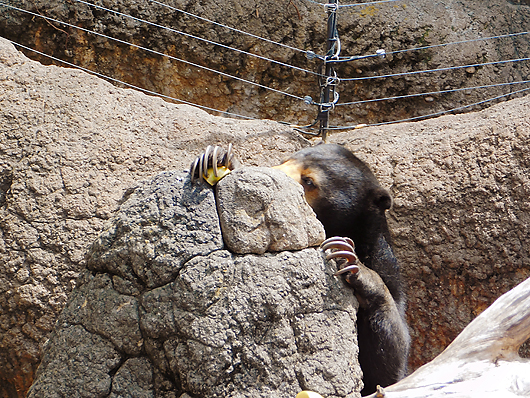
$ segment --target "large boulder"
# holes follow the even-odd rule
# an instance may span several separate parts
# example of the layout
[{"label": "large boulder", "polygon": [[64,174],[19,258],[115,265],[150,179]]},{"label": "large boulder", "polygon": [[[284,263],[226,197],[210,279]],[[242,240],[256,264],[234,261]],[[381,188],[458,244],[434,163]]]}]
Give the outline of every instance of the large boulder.
[{"label": "large boulder", "polygon": [[216,186],[220,221],[223,231],[223,236],[228,248],[235,253],[252,253],[261,254],[267,251],[296,250],[318,245],[325,240],[325,232],[323,226],[316,218],[312,209],[305,200],[302,186],[282,172],[268,168],[243,168],[235,171],[220,181]]},{"label": "large boulder", "polygon": [[72,69],[44,66],[25,57],[6,41],[0,38],[0,397],[23,397],[31,384],[41,356],[40,351],[81,271],[86,268],[85,256],[88,248],[101,232],[104,224],[115,212],[127,190],[167,169],[185,170],[207,144],[233,142],[238,157],[246,164],[263,165],[278,163],[283,157],[309,144],[305,140],[283,126],[267,121],[238,121],[211,116],[200,110],[184,105],[176,105],[130,90],[119,89],[99,79]]},{"label": "large boulder", "polygon": [[[166,172],[136,189],[128,198],[88,253],[88,272],[83,273],[46,346],[36,379],[28,394],[29,398],[69,396],[88,397],[114,397],[125,396],[158,397],[198,396],[205,397],[293,397],[303,389],[315,390],[329,397],[359,397],[361,373],[357,360],[356,327],[356,301],[352,293],[324,260],[320,250],[311,248],[277,253],[236,255],[224,248],[213,190],[209,187],[190,184],[189,175]],[[277,185],[267,192],[281,201],[303,194],[294,183],[290,189]],[[225,178],[224,190],[250,177],[243,172]],[[282,219],[269,212],[270,226]],[[306,222],[292,227],[305,233]],[[306,217],[318,223],[314,214],[310,211]],[[256,178],[261,172],[254,170],[249,175]],[[228,206],[235,212],[242,211],[238,206]],[[272,178],[267,170],[263,180]],[[249,240],[255,235],[247,232]]]},{"label": "large boulder", "polygon": [[[8,3],[31,14],[3,6],[0,21],[0,35],[41,52],[149,90],[220,110],[260,118],[302,124],[314,122],[318,108],[304,103],[303,98],[308,95],[319,102],[317,74],[320,61],[308,59],[305,50],[324,56],[327,37],[327,18],[325,1],[292,1],[238,0],[207,2],[188,0],[157,2],[146,0],[101,0],[95,7],[83,2],[64,0],[13,0]],[[528,35],[518,35],[490,40],[476,40],[482,38],[530,31],[530,6],[526,0],[482,0],[448,1],[417,0],[413,2],[399,1],[372,2],[353,0],[338,3],[348,7],[339,9],[337,22],[343,57],[374,55],[379,48],[387,51],[387,58],[372,57],[338,65],[340,103],[353,102],[422,93],[445,92],[336,107],[332,114],[333,125],[382,122],[414,117],[459,107],[518,90],[525,86],[517,85],[464,90],[465,88],[528,80],[530,69],[528,62],[508,62],[450,70],[446,68],[525,58],[530,54]],[[27,50],[28,55],[45,63],[53,62],[48,58]],[[230,49],[226,46],[258,55],[259,59]],[[203,70],[195,64],[220,71],[223,75]],[[253,85],[229,77],[230,75],[257,83]],[[269,59],[300,68],[296,69],[267,61]],[[226,25],[255,36],[250,36],[227,29]],[[264,90],[263,85],[286,93]],[[416,72],[433,69],[438,71],[427,73]],[[219,42],[226,47],[215,46],[211,42]],[[398,76],[373,79],[390,74]]]}]

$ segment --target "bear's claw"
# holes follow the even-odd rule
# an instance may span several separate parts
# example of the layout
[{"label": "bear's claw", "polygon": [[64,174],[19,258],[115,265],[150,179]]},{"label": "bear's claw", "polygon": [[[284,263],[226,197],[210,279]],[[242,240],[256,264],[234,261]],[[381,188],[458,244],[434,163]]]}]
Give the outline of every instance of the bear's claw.
[{"label": "bear's claw", "polygon": [[337,276],[349,272],[353,274],[359,273],[359,268],[357,265],[358,261],[359,261],[354,249],[355,247],[354,242],[349,238],[337,237],[333,237],[324,241],[320,246],[322,250],[332,249],[333,251],[326,255],[326,260],[328,260],[339,257],[344,258],[347,260],[345,267],[337,271],[334,275]]},{"label": "bear's claw", "polygon": [[223,177],[233,169],[233,161],[232,144],[229,144],[228,150],[223,156],[219,157],[221,149],[219,146],[211,147],[213,146],[208,145],[204,153],[196,158],[192,164],[190,173],[191,175],[191,182],[194,183],[196,179],[205,181],[213,186]]}]

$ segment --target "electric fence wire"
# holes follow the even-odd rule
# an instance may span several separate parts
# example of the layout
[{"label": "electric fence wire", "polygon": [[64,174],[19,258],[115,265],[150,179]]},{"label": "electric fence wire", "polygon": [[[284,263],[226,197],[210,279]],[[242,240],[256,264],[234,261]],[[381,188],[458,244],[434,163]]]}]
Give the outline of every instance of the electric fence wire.
[{"label": "electric fence wire", "polygon": [[[399,50],[390,51],[388,52],[384,51],[384,55],[391,55],[415,51],[418,51],[443,47],[453,45],[457,45],[490,40],[507,38],[519,36],[526,35],[530,34],[530,32],[526,31],[522,32],[508,34],[471,39],[453,42],[432,45]],[[376,52],[375,54],[371,54],[362,56],[355,56],[341,57],[339,58],[340,62],[349,61],[353,61],[361,59],[368,58],[377,57],[383,54]]]},{"label": "electric fence wire", "polygon": [[344,126],[334,126],[328,127],[328,130],[349,130],[361,128],[366,127],[379,126],[399,123],[416,121],[430,118],[450,113],[457,112],[470,107],[477,106],[500,99],[513,95],[519,94],[530,90],[530,86],[526,88],[515,91],[477,102],[450,109],[428,114],[399,120],[368,124],[363,124]]},{"label": "electric fence wire", "polygon": [[[122,81],[88,69],[31,48],[8,39],[13,45],[20,47],[69,66],[110,81],[121,84],[148,94],[175,101],[188,105],[194,106],[206,110],[216,112],[220,114],[250,120],[260,120],[259,118],[237,114],[197,104],[159,93],[128,83]],[[530,90],[530,87],[491,98],[482,101],[452,109],[415,117],[386,122],[367,124],[361,124],[346,126],[333,126],[326,128],[329,130],[349,130],[367,127],[401,123],[420,120],[443,115],[486,103],[512,95],[518,94]],[[278,123],[287,125],[302,133],[312,135],[319,135],[310,132],[316,130],[313,127],[317,122],[305,126],[297,125],[283,121],[277,121]],[[485,87],[496,86],[507,84],[530,83],[530,81],[516,82],[485,86]],[[309,131],[302,131],[298,129],[306,129]]]},{"label": "electric fence wire", "polygon": [[[382,57],[389,55],[435,48],[452,45],[461,44],[497,39],[512,37],[530,34],[530,32],[521,32],[515,33],[466,40],[427,46],[417,47],[408,49],[398,50],[387,52],[383,50],[380,50],[374,54],[372,54],[361,56],[339,57],[339,60],[335,60],[332,62],[344,62],[376,57]],[[305,53],[308,57],[310,59],[316,58],[323,59],[323,56],[319,56],[313,52],[300,49],[277,42],[237,29],[211,20],[191,13],[169,5],[160,2],[156,0],[148,0],[151,2],[194,18],[222,27],[236,32],[245,35],[276,45],[295,51]],[[352,6],[399,1],[401,0],[386,0],[367,3],[358,3],[350,5],[345,5],[345,7]],[[322,3],[314,2],[320,5],[325,5]]]},{"label": "electric fence wire", "polygon": [[[397,1],[402,1],[400,0],[380,0],[376,1],[366,2],[347,4],[343,5],[338,5],[338,8],[343,8],[360,6],[364,6],[377,4],[394,2]],[[328,7],[329,5],[328,3],[324,3],[313,0],[306,0],[304,1],[322,6]]]},{"label": "electric fence wire", "polygon": [[[322,74],[307,69],[301,68],[262,56],[215,42],[164,26],[123,13],[81,0],[75,0],[75,1],[126,17],[144,23],[211,44],[220,46],[224,48],[238,52],[300,71],[322,77]],[[445,46],[512,37],[530,34],[529,31],[460,41],[393,51],[388,52],[380,50],[374,54],[359,56],[331,58],[327,59],[327,62],[343,62],[376,57],[383,58],[388,55],[435,48]],[[510,60],[498,61],[451,67],[407,72],[400,74],[393,74],[353,78],[341,78],[342,81],[352,81],[400,76],[410,74],[430,73],[434,72],[497,64],[530,60],[530,57]],[[155,0],[148,0],[155,3],[186,14],[187,15],[249,35],[271,43],[283,46],[298,51],[306,53],[310,59],[315,58],[324,59],[325,57],[319,56],[312,52],[298,49],[288,46],[226,26],[170,6],[166,5]],[[45,18],[50,19],[47,17],[1,3],[2,5]],[[64,22],[49,19],[58,23],[62,23],[75,28],[83,29]],[[401,1],[399,0],[386,0],[381,2]],[[370,3],[357,3],[353,5],[372,4]],[[127,44],[135,46],[131,42]],[[97,34],[97,32],[88,31]]]},{"label": "electric fence wire", "polygon": [[[317,75],[317,73],[306,69],[301,68],[275,60],[239,49],[225,45],[221,43],[213,41],[203,38],[184,32],[149,21],[124,13],[91,3],[81,0],[74,0],[77,2],[108,12],[143,23],[181,35],[197,40],[201,41],[227,49],[273,63],[307,73]],[[162,4],[157,2],[155,3]]]},{"label": "electric fence wire", "polygon": [[[410,49],[398,50],[387,53],[383,50],[380,50],[375,54],[358,57],[353,57],[346,59],[341,59],[337,56],[331,56],[328,54],[326,62],[340,62],[363,58],[378,57],[383,58],[388,54],[396,54],[405,52],[422,50],[456,44],[461,44],[479,41],[512,37],[529,34],[530,32],[520,32],[511,34],[499,35],[490,37],[473,39],[436,45],[426,46]],[[391,97],[379,99],[353,102],[336,104],[334,105],[347,105],[386,100],[447,93],[465,90],[484,88],[489,88],[499,86],[528,83],[528,81],[505,83],[492,85],[464,88],[434,92]],[[162,3],[155,0],[148,0],[154,3],[199,19],[242,33],[267,41],[267,42],[283,46],[296,51],[305,52],[305,51],[278,43],[246,32],[229,27]],[[384,0],[379,1],[342,5],[338,5],[338,8],[362,5],[367,5],[392,2],[401,0]],[[75,0],[85,4],[89,4],[99,8],[135,19],[135,17],[110,10],[79,0]],[[320,74],[285,64],[280,62],[279,64],[317,75],[321,75]],[[451,69],[457,69],[490,64],[484,63],[485,64],[467,65],[449,68]],[[530,59],[528,58],[524,58],[515,60],[497,61],[500,63],[522,61]],[[336,35],[337,44],[339,48],[335,54],[340,54],[340,42],[338,36],[338,31]],[[423,70],[423,72],[427,73],[446,69]],[[275,61],[258,56],[260,58],[273,62]],[[409,73],[422,73],[422,71],[415,71]],[[151,24],[149,21],[141,21]],[[347,81],[349,79],[339,79]],[[243,51],[241,51],[246,54],[250,54]],[[222,44],[214,43],[222,46]],[[152,25],[159,26],[157,24]],[[186,34],[182,32],[178,33]],[[239,51],[237,49],[232,50]]]},{"label": "electric fence wire", "polygon": [[358,105],[361,104],[401,99],[416,97],[427,96],[441,94],[445,94],[462,91],[468,91],[472,90],[498,87],[515,85],[520,84],[526,84],[530,83],[530,80],[524,80],[522,81],[518,81],[485,85],[452,89],[420,93],[403,95],[390,97],[378,98],[366,100],[362,100],[349,102],[338,103],[334,106]]},{"label": "electric fence wire", "polygon": [[[6,7],[54,22],[87,32],[162,56],[188,64],[192,66],[212,72],[285,95],[307,102],[307,98],[303,98],[250,81],[218,71],[140,46],[96,32],[39,14],[0,2],[0,6]],[[15,45],[54,60],[114,82],[157,96],[222,114],[245,119],[259,120],[256,118],[237,114],[204,106],[151,91],[87,69],[22,45],[18,43],[10,41]],[[329,130],[339,130],[352,129],[367,126],[376,126],[424,119],[462,110],[471,107],[530,90],[530,87],[512,92],[471,104],[430,114],[399,120],[366,125],[338,126],[328,127]],[[390,100],[428,95],[442,94],[460,91],[530,83],[530,80],[502,83],[480,86],[438,91],[375,99],[342,103],[337,103],[336,106],[353,105],[371,102]],[[530,58],[521,58],[516,59],[427,70],[358,78],[348,78],[339,80],[362,80],[406,75],[465,68],[530,60]],[[496,39],[519,36],[529,34],[530,32],[515,33],[461,41],[394,51],[387,54],[393,54],[407,52],[478,41]],[[286,122],[280,121],[280,123],[294,127],[311,129],[314,123],[306,126],[299,126]],[[166,29],[168,28],[146,21],[144,22]],[[75,0],[88,5],[96,5],[80,0]],[[199,19],[203,18],[187,13]],[[380,52],[372,56],[381,56]],[[155,0],[150,1],[163,5]],[[382,2],[395,1],[399,0],[388,0]],[[126,13],[121,15],[130,17]],[[356,3],[360,5],[369,3]],[[257,38],[261,37],[250,35]],[[363,57],[372,57],[368,55]]]},{"label": "electric fence wire", "polygon": [[402,1],[400,0],[378,0],[380,1],[363,2],[359,3],[355,3],[349,4],[339,5],[339,8],[344,8],[360,6],[372,5],[376,4],[387,3],[398,1]]},{"label": "electric fence wire", "polygon": [[487,66],[518,62],[529,61],[530,57],[523,58],[513,59],[508,60],[494,61],[489,62],[472,64],[456,66],[439,68],[427,70],[413,71],[398,73],[382,75],[360,77],[350,78],[341,78],[340,81],[356,81],[377,79],[382,78],[397,77],[420,74],[427,73],[440,72],[453,70],[464,69],[475,67]]},{"label": "electric fence wire", "polygon": [[305,101],[305,99],[296,95],[272,88],[261,84],[219,71],[179,58],[154,50],[138,45],[119,39],[97,32],[74,25],[26,10],[0,2],[0,6],[4,6],[19,11],[60,24],[102,37],[123,44],[129,45],[132,47],[173,60],[182,62],[188,65],[214,73],[216,73],[222,76],[237,80],[257,87],[275,92],[301,101]]},{"label": "electric fence wire", "polygon": [[[64,64],[76,69],[78,69],[106,80],[121,84],[133,89],[141,91],[148,94],[171,100],[196,107],[206,110],[216,112],[224,115],[251,120],[261,120],[255,117],[246,116],[216,109],[201,105],[196,104],[188,101],[169,96],[140,87],[103,74],[80,66],[28,47],[11,40],[6,39],[16,46],[35,53],[53,60]],[[285,122],[279,122],[283,124],[289,124]]]},{"label": "electric fence wire", "polygon": [[273,41],[269,39],[265,38],[231,27],[217,22],[197,15],[191,13],[169,5],[165,4],[155,0],[148,0],[151,2],[167,8],[181,13],[188,16],[222,27],[236,32],[245,35],[279,46],[295,51],[299,52],[306,53],[306,51],[281,43]]},{"label": "electric fence wire", "polygon": [[[138,90],[147,94],[178,102],[184,104],[200,108],[209,111],[218,113],[224,116],[227,116],[249,120],[261,120],[260,118],[238,114],[209,107],[166,95],[140,87],[123,81],[89,69],[80,66],[39,51],[18,43],[12,40],[6,39],[14,45],[24,49],[35,53],[71,67],[96,76],[100,78],[120,84],[133,89]],[[306,125],[299,125],[284,121],[276,121],[276,122],[290,127],[298,131],[297,129],[306,129],[312,127],[314,124]]]}]

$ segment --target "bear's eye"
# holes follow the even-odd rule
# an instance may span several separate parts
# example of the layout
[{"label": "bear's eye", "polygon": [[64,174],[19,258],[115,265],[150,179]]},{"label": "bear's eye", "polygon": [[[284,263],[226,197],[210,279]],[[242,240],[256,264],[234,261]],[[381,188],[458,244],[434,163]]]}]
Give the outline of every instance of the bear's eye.
[{"label": "bear's eye", "polygon": [[305,187],[309,188],[311,189],[316,187],[314,182],[313,179],[307,176],[301,176],[302,185]]}]

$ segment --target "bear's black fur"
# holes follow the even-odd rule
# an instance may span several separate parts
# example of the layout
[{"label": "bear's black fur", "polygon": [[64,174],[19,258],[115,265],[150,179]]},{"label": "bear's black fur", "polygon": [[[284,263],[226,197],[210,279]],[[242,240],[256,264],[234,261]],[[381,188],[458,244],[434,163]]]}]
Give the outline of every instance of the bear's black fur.
[{"label": "bear's black fur", "polygon": [[393,252],[385,212],[391,205],[390,195],[381,187],[373,174],[365,164],[344,147],[332,144],[324,144],[300,150],[278,167],[303,185],[307,200],[324,226],[327,237],[338,236],[351,238],[354,242],[356,253],[362,263],[357,274],[347,273],[345,279],[352,286],[359,301],[358,326],[359,359],[363,374],[364,388],[361,395],[373,393],[378,385],[385,386],[395,383],[405,375],[410,341],[405,315],[406,300],[402,278],[398,264]]}]

